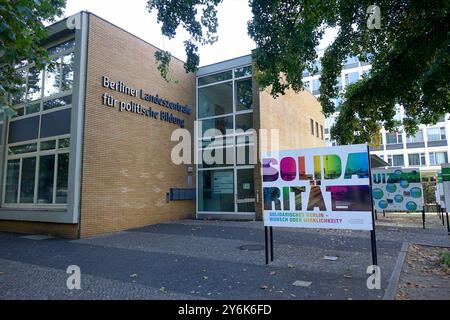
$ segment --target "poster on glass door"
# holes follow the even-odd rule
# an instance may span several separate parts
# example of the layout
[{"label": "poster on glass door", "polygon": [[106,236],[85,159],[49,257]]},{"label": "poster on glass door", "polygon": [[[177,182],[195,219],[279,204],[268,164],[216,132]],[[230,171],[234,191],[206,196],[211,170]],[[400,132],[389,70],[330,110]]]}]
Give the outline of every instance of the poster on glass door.
[{"label": "poster on glass door", "polygon": [[263,195],[264,199],[264,226],[280,227],[342,229],[365,230],[373,230],[373,223],[369,168],[369,157],[367,145],[352,145],[322,148],[303,149],[283,151],[262,154]]}]

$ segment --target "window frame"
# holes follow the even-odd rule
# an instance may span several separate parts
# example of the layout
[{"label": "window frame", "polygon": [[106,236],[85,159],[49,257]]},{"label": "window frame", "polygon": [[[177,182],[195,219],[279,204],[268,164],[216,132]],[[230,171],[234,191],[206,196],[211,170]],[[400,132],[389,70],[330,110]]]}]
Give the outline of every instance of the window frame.
[{"label": "window frame", "polygon": [[[5,136],[3,140],[5,142],[3,160],[3,170],[1,207],[7,209],[29,209],[56,210],[67,209],[69,204],[69,195],[68,193],[66,203],[56,203],[56,198],[58,182],[58,164],[60,155],[64,154],[68,154],[70,167],[71,155],[71,145],[73,141],[66,147],[60,149],[59,144],[61,140],[66,139],[71,140],[71,130],[66,134],[42,138],[40,137],[41,133],[42,118],[46,115],[55,112],[59,112],[68,109],[72,109],[73,103],[73,92],[75,83],[76,63],[75,50],[76,52],[76,40],[73,34],[55,41],[50,44],[47,50],[58,46],[70,41],[74,43],[69,48],[48,56],[50,61],[57,59],[61,62],[63,58],[71,54],[73,55],[73,68],[71,71],[73,74],[73,81],[70,90],[62,91],[63,82],[62,77],[62,63],[59,64],[59,73],[61,77],[59,80],[59,92],[46,96],[45,93],[45,84],[48,67],[47,65],[40,71],[42,76],[39,99],[31,100],[28,99],[29,70],[35,67],[35,63],[20,66],[15,70],[20,71],[26,70],[25,89],[25,101],[14,105],[12,108],[24,110],[23,115],[14,117],[6,121]],[[37,204],[39,188],[39,175],[40,157],[54,154],[53,192],[52,199],[52,203]],[[13,143],[9,143],[9,131],[11,123],[34,117],[39,117],[39,126],[37,139],[35,139]],[[20,203],[21,197],[22,169],[23,159],[36,158],[33,203]],[[17,198],[15,203],[7,203],[5,198],[6,194],[6,187],[8,168],[8,162],[14,160],[20,160],[19,169]],[[9,154],[10,147],[20,146],[34,143],[38,145],[36,151],[13,155]],[[72,100],[69,104],[46,110],[44,110],[44,104],[48,101],[64,98],[71,96]],[[41,144],[48,141],[56,141],[55,149],[49,150],[41,150]],[[31,113],[27,113],[26,107],[34,104],[39,105],[39,110]],[[68,180],[70,175],[68,171]]]},{"label": "window frame", "polygon": [[[244,132],[236,133],[236,120],[238,116],[248,114],[254,114],[254,106],[255,101],[253,101],[253,109],[237,111],[237,83],[240,81],[253,79],[253,74],[236,77],[236,70],[253,66],[249,64],[232,67],[196,78],[196,105],[197,117],[196,121],[201,121],[217,119],[228,117],[233,117],[233,125],[231,134],[224,134],[212,137],[203,137],[203,133],[197,132],[199,136],[195,137],[197,143],[196,154],[212,148],[222,148],[222,147],[215,147],[204,146],[202,142],[210,142],[212,138],[217,138],[226,139],[233,138],[233,143],[229,145],[224,146],[223,149],[233,148],[233,157],[234,165],[224,166],[202,167],[199,165],[195,175],[198,182],[204,171],[232,170],[234,182],[233,186],[234,190],[234,211],[218,211],[220,212],[199,210],[200,195],[199,182],[197,184],[196,191],[197,201],[196,199],[197,214],[255,214],[255,212],[240,212],[237,199],[237,175],[239,170],[246,169],[255,169],[255,165],[238,164],[237,154],[238,148],[247,147],[252,147],[256,152],[256,147],[255,140],[250,140],[243,143],[238,143],[238,138],[249,137],[255,137],[256,133],[254,129]],[[199,106],[198,95],[199,89],[227,82],[232,82],[233,102],[232,113],[215,116],[211,116],[199,118]],[[232,78],[224,81],[215,82],[206,85],[198,86],[199,78],[226,72],[232,70]],[[252,91],[253,93],[253,84]]]},{"label": "window frame", "polygon": [[[58,163],[60,154],[69,154],[69,162],[70,160],[70,145],[65,148],[59,148],[59,141],[65,139],[70,139],[70,134],[63,135],[42,139],[35,139],[7,145],[4,170],[4,174],[2,196],[2,208],[25,208],[56,209],[64,209],[67,207],[67,203],[64,204],[56,203],[57,184],[58,176]],[[52,203],[47,203],[43,204],[37,203],[39,183],[39,173],[40,157],[50,155],[55,155],[53,181],[53,190]],[[36,160],[34,186],[34,190],[33,203],[20,203],[21,194],[21,186],[22,164],[24,158],[35,158]],[[6,186],[8,162],[14,160],[20,160],[19,171],[18,193],[16,202],[6,202],[5,195],[6,197]],[[32,144],[37,142],[37,151],[13,155],[9,155],[9,147]],[[41,150],[41,142],[56,141],[55,149],[49,150]]]}]

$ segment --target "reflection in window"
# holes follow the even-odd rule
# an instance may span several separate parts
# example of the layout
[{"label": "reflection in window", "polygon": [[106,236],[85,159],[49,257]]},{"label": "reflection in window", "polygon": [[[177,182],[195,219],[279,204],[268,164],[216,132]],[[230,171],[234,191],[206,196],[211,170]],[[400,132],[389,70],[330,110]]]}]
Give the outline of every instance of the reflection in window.
[{"label": "reflection in window", "polygon": [[42,76],[43,72],[34,67],[29,70],[28,81],[28,86],[27,99],[30,101],[41,99],[42,80]]},{"label": "reflection in window", "polygon": [[246,113],[244,114],[236,115],[236,130],[240,130],[247,131],[253,129],[253,113]]},{"label": "reflection in window", "polygon": [[16,146],[11,146],[10,145],[8,154],[11,155],[16,155],[35,152],[37,151],[37,144],[35,143],[32,144],[28,144]]},{"label": "reflection in window", "polygon": [[223,135],[227,134],[226,130],[233,130],[233,119],[232,115],[227,117],[216,118],[212,119],[206,120],[201,121],[202,129],[202,136],[204,135],[207,130],[214,129],[218,130]]},{"label": "reflection in window", "polygon": [[252,82],[251,78],[246,80],[238,81],[236,83],[236,100],[237,98],[236,105],[236,110],[239,111],[248,110],[253,109],[253,99]]},{"label": "reflection in window", "polygon": [[6,182],[5,191],[5,203],[17,203],[18,199],[19,176],[20,164],[20,158],[15,160],[9,160],[7,164]]},{"label": "reflection in window", "polygon": [[53,203],[53,195],[54,177],[55,155],[50,155],[46,156],[41,156],[39,163],[39,171],[38,194],[38,204],[49,204]]},{"label": "reflection in window", "polygon": [[252,67],[250,66],[246,66],[241,68],[235,69],[235,78],[248,77],[252,76]]},{"label": "reflection in window", "polygon": [[199,198],[198,202],[199,206],[199,211],[204,212],[235,212],[234,203],[235,203],[234,194],[234,170],[223,170],[201,171],[199,173],[199,195],[198,193]]},{"label": "reflection in window", "polygon": [[17,117],[21,117],[21,116],[25,115],[25,107],[21,106],[23,107],[16,107],[14,108],[16,112],[16,114],[17,115],[13,116],[13,118]]},{"label": "reflection in window", "polygon": [[72,96],[70,95],[68,96],[67,96],[50,100],[44,101],[43,105],[43,109],[44,111],[48,110],[65,106],[70,105],[72,102]]},{"label": "reflection in window", "polygon": [[57,93],[60,91],[60,87],[59,83],[60,79],[60,60],[59,58],[52,61],[51,60],[51,64],[46,67],[45,77],[44,88],[44,96],[49,96]]},{"label": "reflection in window", "polygon": [[70,146],[70,138],[63,138],[65,139],[60,139],[59,142],[58,148],[60,149],[69,148]]},{"label": "reflection in window", "polygon": [[58,157],[57,179],[56,192],[56,203],[61,204],[67,203],[68,183],[69,156],[68,152],[63,154],[59,154]]},{"label": "reflection in window", "polygon": [[39,112],[40,110],[40,104],[39,102],[37,103],[33,103],[26,105],[25,110],[25,114],[27,115]]},{"label": "reflection in window", "polygon": [[203,169],[207,168],[228,167],[235,165],[235,152],[233,147],[224,147],[226,148],[216,146],[212,146],[201,150],[199,150],[198,157],[202,160],[200,165],[199,163],[199,168]]},{"label": "reflection in window", "polygon": [[232,113],[233,111],[233,99],[232,82],[229,82],[220,84],[202,88],[199,89],[198,99],[199,111],[199,118],[202,118],[220,115]]},{"label": "reflection in window", "polygon": [[12,92],[11,97],[11,103],[14,105],[22,103],[24,103],[26,99],[26,89],[27,73],[27,69],[19,71],[18,70],[17,74],[19,78],[20,84],[16,85],[15,90],[16,88],[15,92]]},{"label": "reflection in window", "polygon": [[[40,100],[43,96],[46,97],[57,94],[62,91],[68,91],[72,90],[74,78],[74,66],[75,62],[73,48],[76,40],[72,39],[52,48],[48,50],[50,56],[53,56],[51,62],[45,66],[44,70],[40,70],[36,67],[30,66],[26,66],[21,70],[16,71],[20,80],[16,88],[11,94],[11,103],[15,106],[20,105],[29,101],[35,101]],[[38,112],[39,109],[37,105],[33,105],[33,108],[21,110],[18,116],[22,116],[31,113]],[[62,56],[55,56],[55,54],[65,54]]]},{"label": "reflection in window", "polygon": [[[71,92],[74,79],[74,48],[75,42],[73,38],[47,50],[52,60],[42,71],[32,66],[24,66],[23,70],[18,71],[23,83],[18,88],[10,98],[18,114],[11,120],[9,126],[6,165],[3,203],[20,207],[21,204],[50,205],[67,203],[67,194],[69,159],[71,106],[72,102]],[[28,115],[34,115],[21,119],[16,118]],[[57,108],[67,107],[62,110]]]},{"label": "reflection in window", "polygon": [[56,140],[51,140],[53,141],[49,141],[41,142],[40,150],[43,151],[52,150],[56,149]]},{"label": "reflection in window", "polygon": [[75,47],[75,39],[71,39],[69,40],[64,42],[48,49],[48,53],[50,56],[53,55],[60,53],[73,48]]},{"label": "reflection in window", "polygon": [[22,161],[21,187],[20,199],[20,203],[27,204],[34,203],[35,174],[36,166],[36,158],[35,157],[31,158],[24,158]]},{"label": "reflection in window", "polygon": [[203,77],[198,79],[198,85],[201,86],[210,84],[214,83],[228,80],[232,79],[233,75],[232,74],[232,70],[228,71],[211,75]]},{"label": "reflection in window", "polygon": [[414,136],[408,136],[407,141],[408,139],[408,143],[417,143],[424,142],[423,130],[419,130]]},{"label": "reflection in window", "polygon": [[61,70],[61,90],[63,91],[67,91],[72,90],[74,77],[74,53],[69,53],[71,54],[62,57]]}]

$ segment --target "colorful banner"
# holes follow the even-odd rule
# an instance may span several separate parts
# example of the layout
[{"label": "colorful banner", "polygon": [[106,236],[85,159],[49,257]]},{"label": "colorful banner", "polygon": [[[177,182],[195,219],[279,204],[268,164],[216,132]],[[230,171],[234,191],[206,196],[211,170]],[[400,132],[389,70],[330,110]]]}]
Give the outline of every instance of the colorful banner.
[{"label": "colorful banner", "polygon": [[419,169],[405,168],[388,168],[381,168],[373,169],[372,172],[373,197],[375,210],[382,211],[409,211],[413,212],[418,211],[422,211],[424,203],[423,192],[423,188],[421,182],[421,178]]},{"label": "colorful banner", "polygon": [[338,229],[373,230],[372,206],[369,173],[369,158],[367,145],[353,145],[322,148],[282,151],[275,153],[263,153],[262,158],[264,205],[264,226],[285,227]]}]

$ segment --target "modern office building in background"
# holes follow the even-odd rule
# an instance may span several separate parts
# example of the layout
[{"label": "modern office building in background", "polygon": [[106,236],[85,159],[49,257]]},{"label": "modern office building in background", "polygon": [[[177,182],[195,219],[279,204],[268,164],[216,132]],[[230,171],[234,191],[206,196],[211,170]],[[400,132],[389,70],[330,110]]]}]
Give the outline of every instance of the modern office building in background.
[{"label": "modern office building in background", "polygon": [[[440,119],[438,123],[430,126],[420,125],[419,130],[415,136],[408,136],[400,126],[398,132],[388,132],[383,128],[381,132],[382,144],[377,148],[371,148],[371,153],[378,156],[388,163],[393,166],[421,168],[422,176],[426,179],[430,179],[440,168],[440,164],[448,162],[448,154],[450,150],[449,138],[450,132],[450,122],[447,116]],[[343,67],[342,73],[338,80],[339,93],[342,93],[348,85],[355,83],[371,70],[371,65],[365,62],[359,61],[358,57],[350,57],[346,61]],[[320,71],[321,69],[320,60],[315,63],[319,70],[318,74],[311,74],[305,71],[303,75],[303,80],[305,88],[318,98],[320,95]],[[325,120],[325,140],[327,145],[331,146],[337,143],[331,139],[331,128],[335,122],[338,112],[337,112]],[[404,108],[399,105],[396,111],[396,120],[402,121],[404,115]],[[324,55],[324,50],[319,50],[318,54],[319,59]],[[334,100],[339,109],[340,98]]]}]

